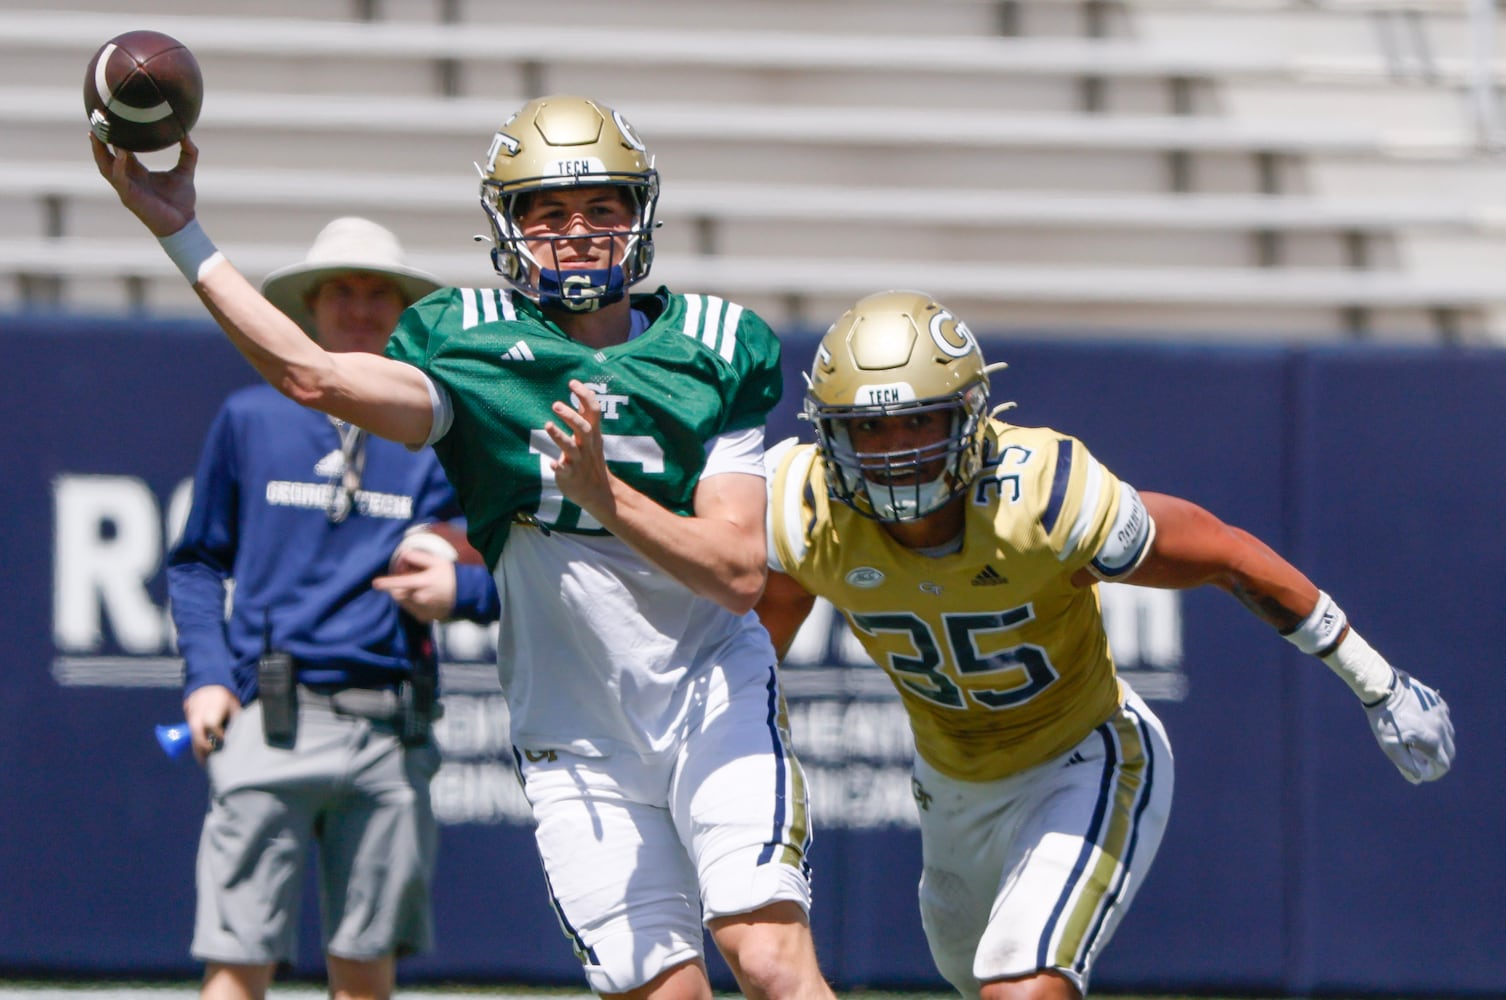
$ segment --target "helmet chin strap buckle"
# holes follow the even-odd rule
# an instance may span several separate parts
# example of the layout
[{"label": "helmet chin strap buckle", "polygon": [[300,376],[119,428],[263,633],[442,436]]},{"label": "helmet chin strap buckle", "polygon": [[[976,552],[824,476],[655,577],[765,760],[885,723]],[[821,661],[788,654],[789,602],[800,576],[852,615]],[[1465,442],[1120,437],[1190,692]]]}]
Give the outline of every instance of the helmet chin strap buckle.
[{"label": "helmet chin strap buckle", "polygon": [[862,481],[863,489],[877,519],[885,521],[908,521],[921,519],[941,508],[955,495],[955,491],[949,491],[944,474],[930,481],[899,486],[877,483],[865,477]]},{"label": "helmet chin strap buckle", "polygon": [[538,278],[539,304],[544,307],[559,308],[574,312],[589,312],[624,299],[627,286],[621,266],[612,266],[607,268],[561,270],[541,269]]}]

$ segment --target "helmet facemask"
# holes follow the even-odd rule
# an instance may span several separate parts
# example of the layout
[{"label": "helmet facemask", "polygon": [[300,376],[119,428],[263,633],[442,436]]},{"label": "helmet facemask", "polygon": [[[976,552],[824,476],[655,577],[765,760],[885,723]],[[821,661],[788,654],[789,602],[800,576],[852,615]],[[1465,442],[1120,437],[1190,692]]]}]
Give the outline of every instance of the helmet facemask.
[{"label": "helmet facemask", "polygon": [[[906,404],[853,407],[826,407],[807,399],[805,413],[814,425],[817,444],[828,472],[829,495],[865,516],[879,521],[898,522],[917,520],[935,512],[968,489],[980,466],[982,429],[988,394],[984,385],[974,385],[953,396]],[[851,425],[874,419],[901,419],[939,410],[949,415],[947,432],[936,440],[918,447],[889,451],[859,451],[853,444]]]}]

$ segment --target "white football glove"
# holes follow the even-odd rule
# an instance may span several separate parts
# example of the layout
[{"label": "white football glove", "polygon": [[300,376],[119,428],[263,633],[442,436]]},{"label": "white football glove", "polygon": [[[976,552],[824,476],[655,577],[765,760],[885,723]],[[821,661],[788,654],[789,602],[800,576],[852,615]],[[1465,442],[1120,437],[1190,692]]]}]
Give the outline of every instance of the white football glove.
[{"label": "white football glove", "polygon": [[1381,748],[1409,782],[1416,784],[1441,778],[1450,768],[1455,753],[1454,732],[1448,707],[1438,692],[1397,669],[1389,693],[1380,701],[1365,707],[1370,726]]}]

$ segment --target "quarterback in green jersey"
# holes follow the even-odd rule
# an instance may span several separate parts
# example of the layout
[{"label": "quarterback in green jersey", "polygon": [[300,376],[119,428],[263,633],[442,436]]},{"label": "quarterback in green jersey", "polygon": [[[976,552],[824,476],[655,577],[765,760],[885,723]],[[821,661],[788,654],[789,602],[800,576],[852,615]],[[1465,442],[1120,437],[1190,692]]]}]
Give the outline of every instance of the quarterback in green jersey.
[{"label": "quarterback in green jersey", "polygon": [[759,1000],[830,1000],[809,931],[808,797],[801,767],[790,752],[772,645],[752,609],[766,579],[763,426],[782,389],[778,342],[760,317],[716,296],[629,292],[650,270],[660,178],[643,144],[622,114],[585,97],[557,96],[532,100],[498,128],[481,162],[481,200],[493,231],[492,261],[508,288],[442,288],[404,313],[383,357],[326,353],[256,291],[214,246],[193,217],[196,146],[185,138],[173,170],[150,173],[133,154],[92,141],[96,164],[124,202],[161,241],[229,337],[267,381],[298,402],[414,448],[432,444],[461,500],[473,542],[486,558],[502,598],[498,672],[510,711],[511,736],[555,910],[595,993],[639,1000],[710,1000],[702,931],[707,928],[745,993]]},{"label": "quarterback in green jersey", "polygon": [[783,656],[817,596],[829,599],[900,693],[916,739],[914,772],[923,854],[920,906],[925,933],[939,971],[966,997],[985,1000],[1081,1000],[1095,960],[1141,885],[1161,841],[1172,798],[1173,758],[1160,721],[1117,676],[1105,633],[1096,584],[1101,579],[1176,589],[1208,583],[1227,590],[1305,652],[1320,656],[1360,697],[1379,745],[1409,782],[1434,780],[1449,770],[1455,744],[1447,706],[1434,691],[1392,667],[1350,627],[1336,603],[1269,547],[1183,499],[1137,491],[1102,466],[1079,440],[1050,429],[1009,425],[988,409],[990,371],[967,325],[924,293],[897,291],[868,296],[849,309],[824,336],[810,372],[805,412],[816,428],[816,444],[782,443],[769,451],[769,581],[758,610]]}]

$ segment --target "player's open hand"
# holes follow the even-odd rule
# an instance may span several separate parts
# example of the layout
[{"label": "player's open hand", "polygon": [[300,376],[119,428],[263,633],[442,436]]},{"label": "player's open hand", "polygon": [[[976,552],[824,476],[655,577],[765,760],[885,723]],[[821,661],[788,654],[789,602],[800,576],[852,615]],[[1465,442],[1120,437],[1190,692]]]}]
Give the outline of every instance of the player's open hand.
[{"label": "player's open hand", "polygon": [[91,133],[90,140],[94,159],[100,172],[116,191],[122,203],[158,237],[168,236],[183,228],[194,217],[196,198],[194,179],[198,150],[190,138],[185,137],[180,144],[178,161],[172,169],[165,171],[150,171],[133,152],[108,147]]},{"label": "player's open hand", "polygon": [[1440,778],[1450,769],[1455,752],[1454,733],[1448,706],[1437,691],[1414,679],[1404,671],[1397,670],[1390,692],[1385,699],[1366,708],[1373,733],[1381,747],[1407,780],[1415,784]]},{"label": "player's open hand", "polygon": [[404,548],[394,560],[393,573],[373,579],[372,588],[386,592],[409,614],[426,623],[447,619],[453,612],[457,593],[456,562],[441,555],[419,548]]},{"label": "player's open hand", "polygon": [[609,519],[603,516],[613,505],[611,475],[605,462],[603,436],[601,430],[602,411],[594,391],[578,380],[568,382],[576,406],[556,401],[552,408],[561,424],[548,423],[544,428],[561,453],[551,466],[558,486],[566,497],[604,523]]}]

